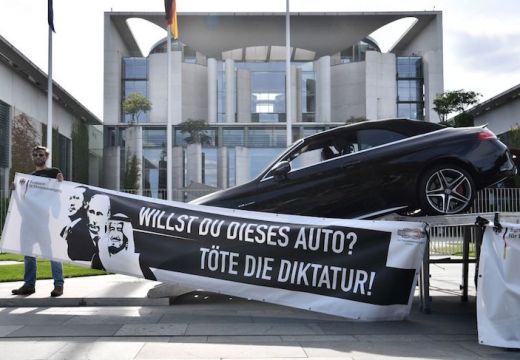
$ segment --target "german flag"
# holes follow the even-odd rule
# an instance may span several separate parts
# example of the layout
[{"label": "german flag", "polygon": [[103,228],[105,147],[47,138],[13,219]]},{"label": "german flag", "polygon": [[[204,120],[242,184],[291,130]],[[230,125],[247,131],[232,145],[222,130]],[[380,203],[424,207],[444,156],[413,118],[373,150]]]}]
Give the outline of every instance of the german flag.
[{"label": "german flag", "polygon": [[165,0],[165,15],[167,22],[168,25],[170,25],[171,32],[174,39],[177,39],[179,34],[178,29],[177,15],[176,8],[176,1],[174,0]]}]

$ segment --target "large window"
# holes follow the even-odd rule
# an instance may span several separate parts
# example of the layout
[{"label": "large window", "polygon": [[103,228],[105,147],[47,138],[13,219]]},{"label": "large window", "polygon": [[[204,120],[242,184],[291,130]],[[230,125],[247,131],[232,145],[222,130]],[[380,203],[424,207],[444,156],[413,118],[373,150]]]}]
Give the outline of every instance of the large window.
[{"label": "large window", "polygon": [[[250,104],[251,122],[266,123],[278,123],[286,121],[286,76],[285,62],[281,61],[273,61],[269,62],[235,62],[235,71],[241,69],[249,72],[250,84]],[[303,122],[315,122],[316,95],[315,74],[312,62],[294,62],[299,69],[298,75],[299,93],[298,95],[300,106],[297,111],[301,112]],[[226,85],[225,63],[219,62],[217,70],[217,122],[225,122],[226,112]],[[231,110],[236,113],[236,109]]]},{"label": "large window", "polygon": [[424,119],[424,83],[422,69],[422,59],[419,57],[398,57],[396,62],[397,66],[396,72],[397,74],[397,115],[402,118],[416,119],[420,120]]},{"label": "large window", "polygon": [[[121,110],[122,122],[127,123],[132,122],[132,116],[129,114],[125,114],[122,109],[122,103],[130,93],[138,93],[148,98],[148,62],[146,58],[136,57],[129,57],[127,58],[123,58],[122,75],[122,79]],[[138,123],[145,123],[149,122],[149,112],[139,114]]]}]

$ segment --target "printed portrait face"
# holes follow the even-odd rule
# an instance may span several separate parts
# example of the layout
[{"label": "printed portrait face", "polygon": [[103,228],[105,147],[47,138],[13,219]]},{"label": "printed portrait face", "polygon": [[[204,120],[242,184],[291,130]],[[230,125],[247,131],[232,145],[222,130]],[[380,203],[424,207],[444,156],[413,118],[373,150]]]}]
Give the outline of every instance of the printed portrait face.
[{"label": "printed portrait face", "polygon": [[85,188],[75,188],[70,191],[70,192],[67,198],[68,202],[68,206],[67,211],[68,211],[68,215],[71,216],[75,214],[83,207]]},{"label": "printed portrait face", "polygon": [[91,197],[88,207],[87,215],[88,217],[88,226],[89,230],[92,234],[100,236],[106,232],[106,227],[108,220],[110,216],[110,198],[106,195],[97,194]]},{"label": "printed portrait face", "polygon": [[127,249],[128,245],[128,237],[123,233],[124,221],[109,221],[109,230],[108,235],[109,239],[108,244],[108,248],[109,254],[113,255],[118,253],[124,249]]}]

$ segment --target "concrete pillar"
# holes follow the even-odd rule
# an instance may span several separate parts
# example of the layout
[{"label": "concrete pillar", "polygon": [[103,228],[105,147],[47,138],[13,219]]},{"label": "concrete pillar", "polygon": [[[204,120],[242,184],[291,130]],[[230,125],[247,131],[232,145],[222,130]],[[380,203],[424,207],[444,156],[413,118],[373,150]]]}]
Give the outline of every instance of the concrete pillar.
[{"label": "concrete pillar", "polygon": [[182,147],[173,147],[172,152],[172,158],[173,163],[172,170],[173,174],[172,179],[173,192],[172,190],[173,200],[179,201],[183,201],[183,192],[182,187],[183,189],[184,171],[184,153]]},{"label": "concrete pillar", "polygon": [[217,60],[213,58],[209,58],[207,61],[207,65],[208,99],[208,114],[207,118],[209,123],[217,123]]},{"label": "concrete pillar", "polygon": [[229,185],[228,156],[228,148],[223,146],[218,148],[217,159],[217,187],[220,189],[226,189]]},{"label": "concrete pillar", "polygon": [[251,78],[250,71],[245,69],[238,69],[236,74],[237,78],[237,122],[242,123],[246,123],[251,122]]},{"label": "concrete pillar", "polygon": [[330,56],[323,56],[315,62],[316,68],[316,122],[331,122],[331,75]]},{"label": "concrete pillar", "polygon": [[187,156],[186,166],[187,180],[186,187],[192,182],[202,183],[202,147],[200,143],[194,144],[188,144],[186,151],[186,158]]},{"label": "concrete pillar", "polygon": [[365,58],[366,86],[366,118],[370,120],[396,117],[397,113],[396,98],[397,98],[396,65],[396,59],[395,54],[389,53],[382,54],[374,51],[368,51]]},{"label": "concrete pillar", "polygon": [[299,121],[298,118],[299,117],[301,118],[299,103],[300,94],[298,91],[298,75],[297,77],[298,71],[296,65],[291,64],[291,107],[292,119],[293,123]]},{"label": "concrete pillar", "polygon": [[226,103],[225,112],[225,123],[235,123],[235,113],[236,109],[235,104],[235,86],[236,82],[235,77],[234,61],[231,59],[226,59],[225,62],[226,90],[225,88],[226,94],[225,105]]},{"label": "concrete pillar", "polygon": [[295,112],[295,116],[296,122],[302,122],[302,99],[301,95],[302,91],[302,72],[300,68],[296,68],[296,74],[295,78],[296,82],[295,91],[296,95],[295,102],[296,107]]},{"label": "concrete pillar", "polygon": [[[120,191],[120,171],[121,167],[120,150],[120,146],[112,146],[110,147],[106,147],[103,151],[103,169],[106,169],[103,172],[103,187],[110,189]],[[122,160],[125,161],[125,159]]]},{"label": "concrete pillar", "polygon": [[236,186],[247,182],[250,180],[250,165],[249,152],[249,148],[236,146],[235,151],[236,155],[235,159],[236,163],[235,167],[236,175]]},{"label": "concrete pillar", "polygon": [[172,124],[178,124],[183,121],[182,114],[182,51],[174,51],[171,53],[172,69],[172,105],[171,109],[172,113]]}]

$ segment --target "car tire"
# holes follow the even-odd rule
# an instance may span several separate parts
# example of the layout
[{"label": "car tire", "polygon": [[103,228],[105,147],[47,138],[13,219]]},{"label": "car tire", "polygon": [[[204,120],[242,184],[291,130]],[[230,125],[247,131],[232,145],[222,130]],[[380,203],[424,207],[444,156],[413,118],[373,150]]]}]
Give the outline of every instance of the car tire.
[{"label": "car tire", "polygon": [[419,198],[422,210],[429,215],[448,215],[461,213],[465,211],[472,205],[475,194],[475,184],[470,174],[460,166],[452,164],[442,164],[434,166],[423,173],[419,185]]}]

